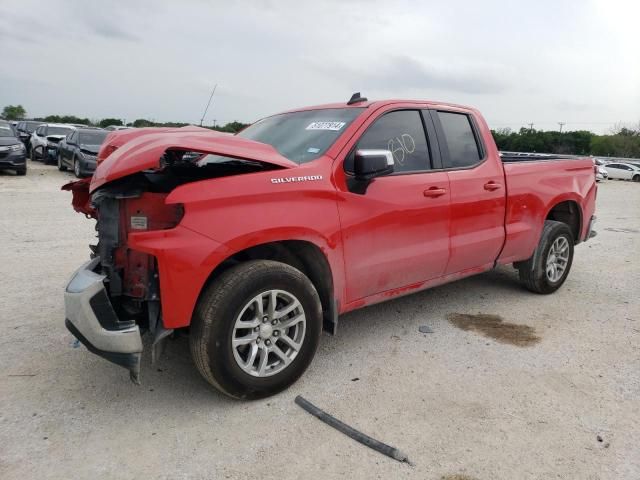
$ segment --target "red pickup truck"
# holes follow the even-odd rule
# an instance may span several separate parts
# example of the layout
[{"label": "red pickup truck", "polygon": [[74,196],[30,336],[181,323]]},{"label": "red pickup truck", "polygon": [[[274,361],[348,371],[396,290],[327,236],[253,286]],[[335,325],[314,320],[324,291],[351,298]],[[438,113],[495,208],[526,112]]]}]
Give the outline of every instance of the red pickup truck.
[{"label": "red pickup truck", "polygon": [[339,314],[513,263],[525,288],[546,295],[561,287],[570,270],[575,245],[592,237],[596,194],[594,165],[589,158],[501,157],[486,122],[476,109],[438,102],[394,100],[370,102],[356,94],[349,102],[304,108],[264,118],[233,137],[199,128],[129,130],[111,133],[103,143],[94,177],[63,186],[73,192],[74,209],[97,219],[98,243],[91,246],[91,259],[74,273],[65,291],[66,327],[91,351],[130,370],[132,380],[138,382],[143,331],[152,337],[152,359],[156,358],[167,336],[179,328],[189,333],[193,361],[205,379],[227,395],[239,398],[262,398],[287,388],[306,370],[314,355],[323,329],[335,334]]}]

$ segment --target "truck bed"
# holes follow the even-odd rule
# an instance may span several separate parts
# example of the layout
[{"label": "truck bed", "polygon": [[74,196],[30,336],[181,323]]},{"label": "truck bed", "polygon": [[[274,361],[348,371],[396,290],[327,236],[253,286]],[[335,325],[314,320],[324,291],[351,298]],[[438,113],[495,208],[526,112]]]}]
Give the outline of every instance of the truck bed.
[{"label": "truck bed", "polygon": [[584,159],[584,156],[566,155],[555,154],[535,153],[506,152],[505,152],[501,150],[500,157],[503,163],[527,162],[536,161],[542,161]]}]

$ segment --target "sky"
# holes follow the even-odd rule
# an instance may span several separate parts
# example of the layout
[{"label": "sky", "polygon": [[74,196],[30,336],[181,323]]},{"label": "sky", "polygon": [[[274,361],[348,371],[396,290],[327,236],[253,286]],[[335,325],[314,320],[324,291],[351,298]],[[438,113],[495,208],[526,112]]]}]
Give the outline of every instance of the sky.
[{"label": "sky", "polygon": [[115,117],[130,122],[139,117],[159,121],[199,122],[214,84],[218,86],[204,123],[251,122],[270,114],[302,106],[345,101],[357,90],[370,99],[403,98],[436,100],[474,106],[482,111],[491,128],[518,128],[533,123],[536,129],[557,130],[563,121],[565,130],[588,130],[606,134],[618,122],[636,126],[640,121],[640,58],[637,29],[640,22],[640,0],[512,1],[387,1],[366,0],[278,1],[130,0],[126,1],[46,0],[0,0],[0,35],[2,66],[0,73],[0,106],[22,104],[31,117],[69,114],[96,119]]}]

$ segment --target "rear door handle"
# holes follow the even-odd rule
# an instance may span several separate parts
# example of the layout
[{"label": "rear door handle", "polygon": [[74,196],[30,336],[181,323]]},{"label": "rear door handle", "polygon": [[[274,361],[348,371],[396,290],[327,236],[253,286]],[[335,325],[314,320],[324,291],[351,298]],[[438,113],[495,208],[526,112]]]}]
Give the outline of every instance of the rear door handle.
[{"label": "rear door handle", "polygon": [[484,189],[488,191],[494,191],[499,189],[502,188],[502,184],[498,183],[494,181],[489,181],[488,183],[484,184]]},{"label": "rear door handle", "polygon": [[441,196],[445,194],[446,193],[446,189],[437,187],[431,187],[427,189],[423,191],[423,193],[425,197],[433,198]]}]

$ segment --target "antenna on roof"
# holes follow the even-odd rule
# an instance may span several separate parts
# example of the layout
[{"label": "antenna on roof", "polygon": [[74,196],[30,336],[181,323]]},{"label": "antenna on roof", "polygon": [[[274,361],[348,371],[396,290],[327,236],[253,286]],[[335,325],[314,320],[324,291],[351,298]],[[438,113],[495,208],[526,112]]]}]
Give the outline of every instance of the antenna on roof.
[{"label": "antenna on roof", "polygon": [[352,95],[350,99],[347,103],[347,105],[350,105],[362,102],[366,102],[368,98],[362,97],[360,96],[360,92],[357,92]]},{"label": "antenna on roof", "polygon": [[215,84],[210,96],[209,100],[206,107],[202,117],[200,121],[200,126],[202,126],[203,122],[210,105],[212,99],[214,94],[217,87],[217,84]]}]

